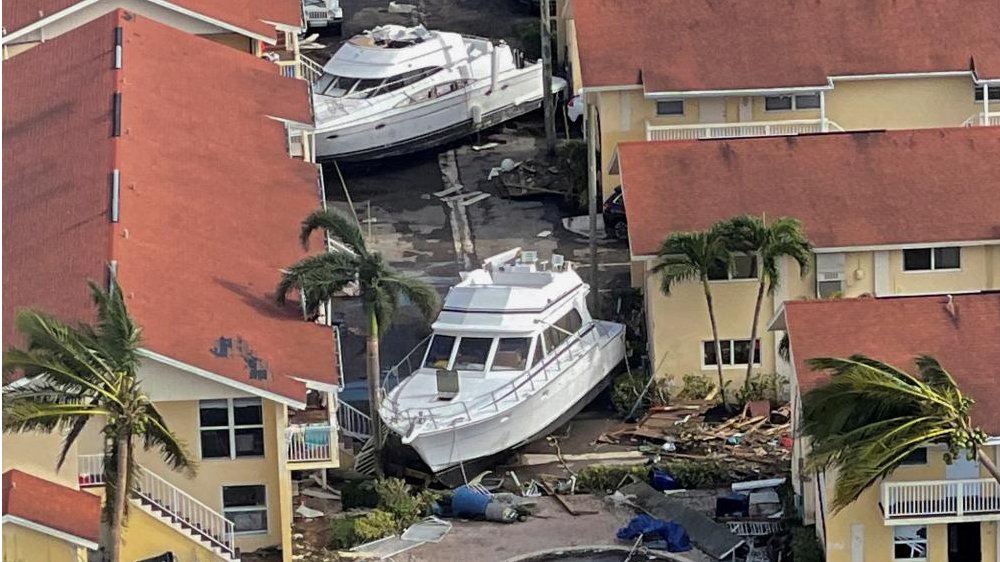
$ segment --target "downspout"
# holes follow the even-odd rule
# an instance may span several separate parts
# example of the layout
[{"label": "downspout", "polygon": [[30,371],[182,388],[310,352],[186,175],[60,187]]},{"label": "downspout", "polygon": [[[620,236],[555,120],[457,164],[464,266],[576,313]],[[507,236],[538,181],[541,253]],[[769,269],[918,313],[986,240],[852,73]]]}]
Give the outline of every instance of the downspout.
[{"label": "downspout", "polygon": [[825,91],[821,90],[819,93],[820,98],[821,132],[829,132],[829,127],[826,115],[825,98]]},{"label": "downspout", "polygon": [[988,126],[990,121],[989,102],[989,84],[984,82],[983,85],[983,113],[981,121],[981,125]]}]

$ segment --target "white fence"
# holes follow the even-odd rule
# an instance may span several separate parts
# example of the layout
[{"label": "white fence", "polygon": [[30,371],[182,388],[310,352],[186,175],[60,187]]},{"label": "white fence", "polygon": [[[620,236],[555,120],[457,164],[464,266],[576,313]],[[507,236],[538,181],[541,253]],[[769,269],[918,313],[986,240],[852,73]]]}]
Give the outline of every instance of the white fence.
[{"label": "white fence", "polygon": [[950,516],[959,517],[963,516],[990,513],[1000,513],[1000,486],[995,479],[973,479],[971,480],[950,480],[899,482],[884,482],[881,488],[881,502],[886,519],[899,518]]},{"label": "white fence", "polygon": [[831,121],[827,120],[825,129],[823,119],[810,119],[806,120],[797,120],[762,122],[718,123],[706,123],[682,125],[654,125],[647,123],[646,128],[646,136],[649,141],[713,139],[745,137],[773,136],[815,133],[830,131],[842,131],[840,127]]},{"label": "white fence", "polygon": [[286,428],[285,433],[285,438],[287,450],[287,457],[289,462],[311,462],[328,461],[333,459],[335,440],[332,432],[333,428],[328,424],[316,425],[299,425]]}]

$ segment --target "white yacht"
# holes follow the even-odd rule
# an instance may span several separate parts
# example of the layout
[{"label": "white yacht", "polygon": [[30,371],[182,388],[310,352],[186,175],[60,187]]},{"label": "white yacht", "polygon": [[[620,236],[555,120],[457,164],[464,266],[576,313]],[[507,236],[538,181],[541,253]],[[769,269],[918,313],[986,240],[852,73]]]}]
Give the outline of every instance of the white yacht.
[{"label": "white yacht", "polygon": [[[344,44],[323,68],[323,75],[313,84],[313,102],[316,125],[315,133],[317,157],[321,159],[367,160],[407,153],[442,144],[515,117],[539,107],[543,99],[542,66],[540,62],[526,63],[520,53],[504,43],[447,32],[427,30],[421,26],[409,28],[388,24],[353,37]],[[565,80],[552,77],[554,93],[565,88]]]},{"label": "white yacht", "polygon": [[624,325],[592,319],[585,301],[589,288],[567,262],[555,254],[550,262],[539,262],[534,252],[522,252],[518,248],[485,260],[482,268],[462,274],[462,281],[450,289],[429,339],[388,374],[379,413],[387,426],[413,448],[435,473],[508,451],[548,434],[576,414],[604,388],[611,372],[625,358]]}]

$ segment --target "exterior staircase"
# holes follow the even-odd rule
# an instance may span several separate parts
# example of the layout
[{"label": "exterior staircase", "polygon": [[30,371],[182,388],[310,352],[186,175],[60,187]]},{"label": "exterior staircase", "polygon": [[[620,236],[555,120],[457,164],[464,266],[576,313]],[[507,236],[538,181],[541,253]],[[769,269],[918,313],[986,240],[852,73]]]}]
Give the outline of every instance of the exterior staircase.
[{"label": "exterior staircase", "polygon": [[[132,503],[198,544],[211,551],[224,560],[239,560],[239,552],[234,543],[234,524],[225,517],[146,468],[138,467],[135,477],[137,489],[131,499]],[[82,487],[104,486],[103,455],[79,455],[79,483]]]},{"label": "exterior staircase", "polygon": [[338,398],[338,407],[337,411],[339,428],[342,436],[347,437],[363,442],[362,448],[354,454],[354,462],[353,467],[356,472],[374,477],[376,471],[375,444],[371,434],[372,419],[369,415]]}]

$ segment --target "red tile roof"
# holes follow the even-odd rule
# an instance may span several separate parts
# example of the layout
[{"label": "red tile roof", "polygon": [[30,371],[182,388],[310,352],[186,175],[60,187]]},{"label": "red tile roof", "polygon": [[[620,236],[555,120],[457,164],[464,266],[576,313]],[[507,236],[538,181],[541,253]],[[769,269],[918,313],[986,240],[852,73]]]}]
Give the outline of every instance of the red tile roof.
[{"label": "red tile roof", "polygon": [[954,377],[959,387],[976,401],[973,411],[973,420],[992,436],[1000,436],[1000,391],[1000,370],[1000,293],[961,294],[953,297],[954,315],[947,310],[948,296],[939,296],[793,301],[785,302],[785,319],[800,389],[803,393],[825,380],[825,375],[810,370],[805,363],[807,359],[817,357],[846,357],[859,352],[912,373],[916,373],[913,361],[917,355],[928,354],[936,358]]},{"label": "red tile roof", "polygon": [[[265,22],[279,23],[294,26],[301,26],[301,7],[300,0],[171,0],[170,5],[184,9],[258,35],[272,38],[276,36],[274,25]],[[2,12],[4,28],[7,34],[16,31],[41,19],[82,4],[85,0],[11,0],[3,3]],[[107,3],[107,11],[114,9],[114,3]]]},{"label": "red tile roof", "polygon": [[643,84],[648,92],[750,89],[826,85],[828,76],[975,70],[980,78],[1000,78],[1000,43],[995,35],[1000,27],[1000,3],[995,0],[965,0],[957,10],[954,0],[790,0],[763,2],[755,0],[572,0],[583,85],[593,87]]},{"label": "red tile roof", "polygon": [[617,145],[632,255],[653,255],[669,232],[704,229],[714,223],[741,214],[795,217],[802,221],[809,239],[820,248],[1000,239],[1000,186],[996,164],[1000,157],[1000,127],[967,128],[809,135],[702,141],[627,142]]},{"label": "red tile roof", "polygon": [[[143,329],[144,346],[155,353],[297,401],[304,401],[304,385],[293,377],[333,383],[336,377],[331,330],[303,321],[295,306],[279,308],[271,300],[281,269],[305,255],[297,241],[299,221],[319,204],[316,166],[288,157],[284,126],[268,116],[311,122],[307,83],[281,77],[275,65],[141,17],[118,11],[4,62],[4,262],[4,342],[9,343],[11,318],[17,308],[32,306],[78,319],[91,318],[84,279],[104,280],[105,265],[113,259],[131,311]],[[120,169],[120,222],[110,226],[108,216],[111,170]],[[115,83],[122,94],[121,137],[112,138],[111,101]],[[124,27],[123,69],[112,71],[114,26]],[[228,353],[218,352],[218,343],[229,341]],[[250,371],[255,359],[266,374]]]},{"label": "red tile roof", "polygon": [[14,516],[94,543],[98,542],[100,535],[100,521],[101,501],[98,496],[43,479],[16,469],[3,472],[2,479],[3,498],[2,503],[2,512],[4,516]]}]

